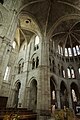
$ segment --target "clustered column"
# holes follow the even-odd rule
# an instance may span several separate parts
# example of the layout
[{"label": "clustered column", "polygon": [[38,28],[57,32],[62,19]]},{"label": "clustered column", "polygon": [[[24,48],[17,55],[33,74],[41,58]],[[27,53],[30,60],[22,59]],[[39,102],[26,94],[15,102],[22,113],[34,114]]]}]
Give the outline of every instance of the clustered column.
[{"label": "clustered column", "polygon": [[[39,71],[40,69],[39,74],[40,78],[39,76],[40,80],[39,83],[39,87],[42,89],[38,89],[39,91],[38,92],[41,94],[39,95],[38,93],[38,98],[40,98],[41,102],[39,100],[39,105],[40,103],[39,107],[41,108],[39,108],[42,114],[42,112],[45,112],[46,114],[49,113],[50,105],[50,83],[49,68],[49,43],[46,37],[43,37],[43,39],[41,45],[41,59],[40,66]],[[41,93],[40,91],[41,90]]]}]

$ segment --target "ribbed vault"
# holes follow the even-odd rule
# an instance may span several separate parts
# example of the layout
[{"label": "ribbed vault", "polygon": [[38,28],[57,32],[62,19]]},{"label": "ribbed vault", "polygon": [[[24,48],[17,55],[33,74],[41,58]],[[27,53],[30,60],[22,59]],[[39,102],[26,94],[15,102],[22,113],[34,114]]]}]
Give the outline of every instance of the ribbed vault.
[{"label": "ribbed vault", "polygon": [[[72,38],[76,43],[79,42],[79,31],[77,27],[78,25],[79,27],[80,13],[80,1],[78,0],[72,0],[74,1],[66,0],[34,0],[23,0],[22,5],[18,13],[19,15],[20,29],[22,29],[24,34],[26,33],[25,31],[27,30],[33,32],[31,33],[36,34],[43,33],[41,34],[46,35],[50,38],[49,39],[56,34],[60,36],[61,36],[60,39],[63,38],[65,39],[65,45],[68,40],[70,41],[67,43],[71,43],[72,45]],[[77,17],[79,19],[74,19]],[[74,30],[76,29],[77,31]],[[30,35],[31,37],[31,34]]]}]

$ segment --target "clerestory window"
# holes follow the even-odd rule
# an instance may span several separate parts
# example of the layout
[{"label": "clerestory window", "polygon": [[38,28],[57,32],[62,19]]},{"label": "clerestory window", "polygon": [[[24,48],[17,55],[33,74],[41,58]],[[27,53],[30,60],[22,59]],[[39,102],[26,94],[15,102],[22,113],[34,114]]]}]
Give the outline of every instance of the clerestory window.
[{"label": "clerestory window", "polygon": [[12,44],[13,49],[17,48],[16,47],[16,42],[14,40]]},{"label": "clerestory window", "polygon": [[80,55],[80,50],[78,45],[76,45],[77,54]]},{"label": "clerestory window", "polygon": [[65,56],[68,56],[68,51],[66,47],[65,50]]},{"label": "clerestory window", "polygon": [[37,36],[35,37],[34,46],[34,50],[40,49],[39,48],[39,37]]},{"label": "clerestory window", "polygon": [[70,68],[67,68],[68,78],[71,78]]},{"label": "clerestory window", "polygon": [[74,67],[69,67],[67,68],[68,78],[75,78],[75,72],[73,68]]},{"label": "clerestory window", "polygon": [[68,48],[68,52],[70,57],[72,56],[72,52],[71,48]]},{"label": "clerestory window", "polygon": [[4,80],[8,81],[10,73],[10,68],[11,67],[7,66],[5,71]]}]

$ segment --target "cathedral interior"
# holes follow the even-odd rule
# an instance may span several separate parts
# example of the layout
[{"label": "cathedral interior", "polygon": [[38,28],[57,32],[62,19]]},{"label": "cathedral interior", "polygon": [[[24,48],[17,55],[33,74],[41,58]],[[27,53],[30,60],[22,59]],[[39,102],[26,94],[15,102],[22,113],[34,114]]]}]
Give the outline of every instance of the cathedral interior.
[{"label": "cathedral interior", "polygon": [[[68,108],[74,111],[75,114],[80,111],[80,0],[71,0],[73,1],[67,0],[0,0],[0,111],[11,109],[24,109],[31,110],[37,114],[37,120],[48,120],[53,112],[57,109],[61,109]],[[36,120],[34,119],[28,119],[26,120]],[[78,109],[75,107],[78,106]]]}]

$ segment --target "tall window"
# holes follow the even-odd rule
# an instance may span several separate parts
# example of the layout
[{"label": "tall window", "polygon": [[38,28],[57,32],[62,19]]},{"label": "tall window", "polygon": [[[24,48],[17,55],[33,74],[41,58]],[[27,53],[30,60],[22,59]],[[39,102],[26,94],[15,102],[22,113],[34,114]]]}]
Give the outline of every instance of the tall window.
[{"label": "tall window", "polygon": [[58,45],[58,51],[60,55],[60,45]]},{"label": "tall window", "polygon": [[75,75],[74,70],[75,69],[71,68],[71,74],[72,78],[75,78]]},{"label": "tall window", "polygon": [[16,44],[16,43],[17,42],[13,41],[12,45],[15,50]]},{"label": "tall window", "polygon": [[55,91],[53,89],[52,94],[52,99],[55,100]]},{"label": "tall window", "polygon": [[63,55],[63,48],[61,46],[61,55]]},{"label": "tall window", "polygon": [[68,78],[75,78],[75,72],[72,66],[70,67],[68,67],[67,70],[68,74]]},{"label": "tall window", "polygon": [[32,62],[32,69],[36,68],[35,67],[35,59],[33,57]]},{"label": "tall window", "polygon": [[79,74],[80,76],[80,66],[78,69]]},{"label": "tall window", "polygon": [[21,72],[21,63],[19,63],[18,68],[18,74],[22,73]]},{"label": "tall window", "polygon": [[77,56],[76,49],[74,46],[73,49],[74,56]]},{"label": "tall window", "polygon": [[63,55],[63,49],[59,44],[58,46],[58,53],[61,55]]},{"label": "tall window", "polygon": [[8,66],[7,65],[4,77],[4,80],[8,81],[8,80],[10,73],[10,67]]},{"label": "tall window", "polygon": [[52,67],[54,74],[55,72],[55,61],[53,59],[52,63]]},{"label": "tall window", "polygon": [[35,45],[39,44],[39,37],[37,35],[35,38]]},{"label": "tall window", "polygon": [[37,35],[35,38],[35,44],[34,42],[35,46],[34,44],[34,50],[37,50],[39,47],[39,37]]},{"label": "tall window", "polygon": [[63,69],[64,71],[63,66],[61,66],[61,73],[62,77],[64,77],[63,74]]},{"label": "tall window", "polygon": [[80,50],[78,45],[76,45],[77,54],[80,55]]},{"label": "tall window", "polygon": [[36,69],[38,67],[39,63],[39,57],[36,57]]},{"label": "tall window", "polygon": [[69,56],[72,56],[72,53],[71,48],[68,48]]},{"label": "tall window", "polygon": [[66,47],[65,50],[65,56],[68,56],[68,52]]},{"label": "tall window", "polygon": [[51,58],[49,58],[49,63],[51,67]]},{"label": "tall window", "polygon": [[65,79],[65,70],[63,70],[63,76]]},{"label": "tall window", "polygon": [[73,88],[72,90],[72,94],[73,102],[77,102],[77,99],[76,94]]},{"label": "tall window", "polygon": [[67,68],[68,78],[71,78],[70,68]]}]

